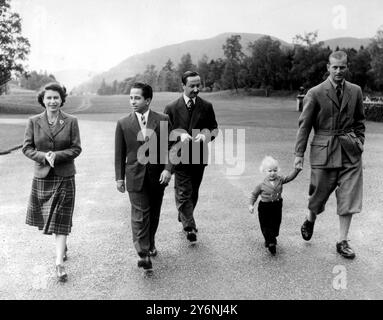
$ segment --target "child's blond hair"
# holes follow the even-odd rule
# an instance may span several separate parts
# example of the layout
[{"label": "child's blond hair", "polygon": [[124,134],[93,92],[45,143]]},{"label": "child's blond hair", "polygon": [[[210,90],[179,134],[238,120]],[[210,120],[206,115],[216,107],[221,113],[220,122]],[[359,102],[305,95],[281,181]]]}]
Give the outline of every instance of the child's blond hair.
[{"label": "child's blond hair", "polygon": [[265,156],[261,163],[261,164],[259,168],[260,172],[263,173],[265,172],[266,168],[271,168],[269,167],[274,166],[278,168],[278,172],[279,170],[279,164],[277,160],[270,156]]}]

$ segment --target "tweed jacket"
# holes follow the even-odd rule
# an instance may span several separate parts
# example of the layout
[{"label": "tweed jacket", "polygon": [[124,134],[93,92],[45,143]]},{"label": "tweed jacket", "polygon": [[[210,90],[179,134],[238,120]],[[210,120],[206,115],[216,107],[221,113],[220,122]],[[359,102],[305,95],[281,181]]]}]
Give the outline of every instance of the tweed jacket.
[{"label": "tweed jacket", "polygon": [[263,182],[257,185],[251,194],[250,199],[250,204],[253,205],[257,200],[260,195],[261,197],[261,202],[273,202],[282,199],[283,184],[285,184],[295,179],[299,172],[298,170],[295,170],[286,176],[278,175],[274,181],[274,186],[266,176]]},{"label": "tweed jacket", "polygon": [[[208,142],[214,140],[218,133],[218,127],[213,107],[211,103],[197,96],[195,101],[195,105],[191,117],[186,107],[184,99],[182,95],[180,98],[174,101],[165,107],[164,113],[168,115],[173,125],[173,133],[179,134],[185,132],[186,132],[194,138],[198,133],[202,133],[207,136],[207,140],[204,142],[197,142],[200,144],[199,149],[196,142],[189,143],[189,158],[188,163],[194,163],[193,158],[200,164],[207,165],[208,159]],[[193,153],[198,152],[197,156],[193,157]],[[180,149],[177,149],[178,155],[180,155]]]},{"label": "tweed jacket", "polygon": [[171,173],[172,167],[168,160],[168,153],[169,147],[168,136],[171,130],[171,123],[168,116],[150,110],[148,116],[146,131],[147,136],[144,138],[138,120],[134,112],[123,118],[118,120],[115,133],[115,180],[126,180],[126,188],[128,192],[139,192],[143,189],[146,172],[153,183],[160,185],[158,181],[163,170],[167,168]]},{"label": "tweed jacket", "polygon": [[303,157],[306,149],[309,136],[312,128],[314,128],[314,134],[311,141],[310,162],[312,168],[337,168],[342,167],[342,162],[347,161],[353,164],[360,160],[363,149],[365,134],[365,117],[362,92],[360,87],[345,80],[342,103],[339,105],[335,90],[328,78],[325,81],[308,91],[304,99],[303,110],[299,118],[299,128],[297,134],[295,149],[296,156]]},{"label": "tweed jacket", "polygon": [[[34,161],[34,176],[38,178],[42,178],[46,177],[51,169],[53,170],[55,175],[65,177],[74,175],[76,171],[74,160],[82,151],[80,137],[78,122],[77,118],[71,115],[64,113],[60,109],[56,126],[51,130],[48,123],[46,111],[42,113],[29,118],[25,133],[24,141],[22,151],[26,156]],[[52,150],[56,155],[54,165],[52,169],[45,158],[45,153]]]}]

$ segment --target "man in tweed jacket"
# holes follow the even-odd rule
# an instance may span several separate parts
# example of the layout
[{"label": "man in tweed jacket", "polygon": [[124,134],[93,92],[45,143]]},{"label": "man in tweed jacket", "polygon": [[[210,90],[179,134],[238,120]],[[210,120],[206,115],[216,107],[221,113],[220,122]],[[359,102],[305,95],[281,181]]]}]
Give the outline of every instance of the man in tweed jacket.
[{"label": "man in tweed jacket", "polygon": [[353,214],[361,212],[362,206],[363,181],[362,172],[362,155],[365,136],[365,117],[361,87],[344,80],[347,69],[347,54],[341,50],[330,54],[328,66],[329,76],[324,82],[309,90],[304,99],[304,105],[302,113],[299,118],[299,129],[297,135],[295,149],[295,167],[302,167],[305,152],[310,132],[314,128],[314,135],[312,140],[310,153],[311,175],[309,193],[308,216],[301,229],[302,237],[308,241],[313,233],[314,223],[317,215],[324,211],[326,203],[331,193],[336,189],[337,207],[337,214],[339,215],[340,229],[339,241],[336,245],[337,252],[346,258],[352,259],[356,256],[348,243],[348,234]]}]

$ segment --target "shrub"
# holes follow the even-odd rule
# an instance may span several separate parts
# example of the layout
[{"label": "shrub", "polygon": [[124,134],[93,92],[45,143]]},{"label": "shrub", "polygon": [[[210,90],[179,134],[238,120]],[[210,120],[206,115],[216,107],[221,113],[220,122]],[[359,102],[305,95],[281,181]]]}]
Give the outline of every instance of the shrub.
[{"label": "shrub", "polygon": [[383,122],[383,103],[369,102],[364,102],[364,104],[366,119],[370,121]]}]

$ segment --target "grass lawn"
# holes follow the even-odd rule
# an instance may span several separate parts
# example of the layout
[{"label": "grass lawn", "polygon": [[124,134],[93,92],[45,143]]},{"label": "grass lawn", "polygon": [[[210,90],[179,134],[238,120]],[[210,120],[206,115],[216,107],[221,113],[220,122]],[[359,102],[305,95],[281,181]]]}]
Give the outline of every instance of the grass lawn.
[{"label": "grass lawn", "polygon": [[17,146],[22,145],[24,135],[25,127],[24,125],[12,124],[0,124],[0,154],[8,150]]}]

